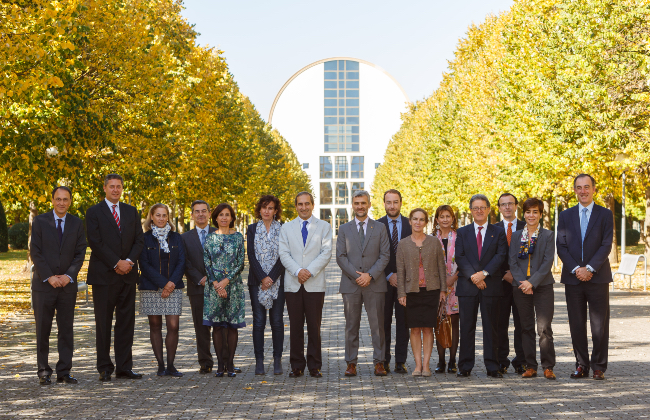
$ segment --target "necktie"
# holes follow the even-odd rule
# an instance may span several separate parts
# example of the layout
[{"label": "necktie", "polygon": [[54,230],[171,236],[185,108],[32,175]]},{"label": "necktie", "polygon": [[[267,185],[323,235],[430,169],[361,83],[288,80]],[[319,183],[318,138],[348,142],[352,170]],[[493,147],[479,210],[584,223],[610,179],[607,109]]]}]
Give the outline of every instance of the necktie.
[{"label": "necktie", "polygon": [[481,231],[483,228],[484,227],[480,226],[478,228],[478,233],[476,238],[477,240],[478,254],[479,260],[481,259],[482,247],[482,236]]},{"label": "necktie", "polygon": [[364,222],[359,222],[359,237],[361,245],[363,246],[365,240],[365,236],[364,227],[363,229]]},{"label": "necktie", "polygon": [[202,229],[200,239],[202,247],[203,245],[204,247],[206,236],[206,231]]},{"label": "necktie", "polygon": [[119,230],[121,231],[120,220],[119,216],[116,211],[116,209],[117,205],[112,205],[113,209],[112,213],[117,225]]},{"label": "necktie", "polygon": [[583,248],[582,253],[582,257],[584,260],[584,241],[588,224],[588,220],[587,215],[588,209],[583,207],[582,212],[582,217],[580,222],[581,228],[581,233]]},{"label": "necktie", "polygon": [[392,247],[395,254],[396,252],[399,240],[398,235],[397,226],[397,222],[398,221],[394,220],[392,221],[393,227],[391,239]]},{"label": "necktie", "polygon": [[306,241],[308,236],[308,232],[307,227],[308,221],[303,221],[303,225],[301,231],[302,232],[303,246],[307,245],[306,244]]},{"label": "necktie", "polygon": [[61,244],[63,235],[62,224],[61,226],[62,220],[57,218],[57,230],[60,244]]},{"label": "necktie", "polygon": [[513,223],[511,222],[508,223],[507,236],[507,241],[509,247],[511,243],[512,233],[512,227]]}]

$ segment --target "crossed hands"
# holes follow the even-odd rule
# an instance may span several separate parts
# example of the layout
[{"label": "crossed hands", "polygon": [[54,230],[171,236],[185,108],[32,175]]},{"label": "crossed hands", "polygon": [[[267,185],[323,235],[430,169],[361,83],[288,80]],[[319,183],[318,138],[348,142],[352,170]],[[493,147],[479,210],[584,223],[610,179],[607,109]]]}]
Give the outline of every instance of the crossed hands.
[{"label": "crossed hands", "polygon": [[227,293],[225,289],[225,287],[229,284],[229,280],[225,278],[219,282],[217,281],[213,281],[213,286],[215,290],[219,297],[223,298],[227,298]]},{"label": "crossed hands", "polygon": [[585,282],[590,281],[593,276],[593,273],[589,271],[586,267],[581,267],[577,269],[575,273],[578,279]]},{"label": "crossed hands", "polygon": [[486,284],[484,280],[485,279],[485,275],[481,272],[477,272],[470,277],[470,278],[473,283],[481,290],[483,290],[486,288]]},{"label": "crossed hands", "polygon": [[301,269],[299,273],[298,274],[298,279],[301,284],[304,284],[308,279],[312,277],[312,274],[306,269]]},{"label": "crossed hands", "polygon": [[50,285],[55,288],[61,287],[65,287],[70,281],[70,279],[65,275],[56,275],[48,278],[47,280]]},{"label": "crossed hands", "polygon": [[[356,271],[356,273],[360,275],[359,277],[355,279],[356,283],[361,287],[366,287],[370,284],[371,278],[369,274]],[[392,275],[391,278],[393,277]]]},{"label": "crossed hands", "polygon": [[163,289],[161,296],[163,298],[167,298],[172,293],[175,288],[175,284],[173,282],[169,281]]},{"label": "crossed hands", "polygon": [[525,280],[526,281],[521,282],[519,288],[525,294],[532,295],[533,293],[533,289],[532,285],[529,281]]},{"label": "crossed hands", "polygon": [[117,274],[122,275],[128,274],[132,269],[134,263],[129,261],[123,260],[119,260],[114,270],[115,270]]},{"label": "crossed hands", "polygon": [[270,288],[272,286],[273,282],[271,278],[267,276],[267,277],[262,280],[261,282],[261,286],[260,286],[262,290],[266,290]]}]

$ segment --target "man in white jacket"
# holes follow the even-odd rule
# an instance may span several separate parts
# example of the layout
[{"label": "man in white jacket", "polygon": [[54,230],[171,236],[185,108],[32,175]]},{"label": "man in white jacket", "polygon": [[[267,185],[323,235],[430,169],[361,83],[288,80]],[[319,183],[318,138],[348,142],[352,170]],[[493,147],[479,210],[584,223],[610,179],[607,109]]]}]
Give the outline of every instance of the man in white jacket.
[{"label": "man in white jacket", "polygon": [[[332,233],[330,224],[313,216],[314,203],[313,196],[307,192],[300,192],[294,200],[299,217],[283,225],[280,235],[279,256],[286,270],[284,284],[286,301],[290,324],[290,360],[291,368],[290,377],[301,377],[307,366],[312,377],[321,377],[322,358],[321,353],[321,325],[326,283],[324,270],[331,258],[332,246]],[[307,358],[304,353],[304,323],[306,319],[308,335]]]}]

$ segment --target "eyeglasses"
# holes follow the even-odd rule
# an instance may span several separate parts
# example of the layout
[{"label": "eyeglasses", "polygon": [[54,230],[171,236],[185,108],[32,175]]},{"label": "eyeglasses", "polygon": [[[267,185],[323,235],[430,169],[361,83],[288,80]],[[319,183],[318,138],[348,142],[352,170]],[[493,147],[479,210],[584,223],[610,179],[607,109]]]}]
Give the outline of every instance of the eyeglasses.
[{"label": "eyeglasses", "polygon": [[480,207],[471,207],[470,210],[475,211],[485,211],[490,207],[482,206]]},{"label": "eyeglasses", "polygon": [[502,203],[498,206],[503,207],[505,207],[506,208],[515,206],[515,203],[513,202],[508,202],[506,203]]}]

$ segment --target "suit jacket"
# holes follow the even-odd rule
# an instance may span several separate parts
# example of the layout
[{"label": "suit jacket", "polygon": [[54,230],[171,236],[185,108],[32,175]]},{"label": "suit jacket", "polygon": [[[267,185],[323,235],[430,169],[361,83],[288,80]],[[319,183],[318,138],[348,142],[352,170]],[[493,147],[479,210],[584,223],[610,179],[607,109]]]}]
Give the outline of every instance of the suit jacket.
[{"label": "suit jacket", "polygon": [[305,291],[310,292],[326,292],[325,268],[331,259],[332,249],[332,233],[331,224],[316,218],[312,218],[313,224],[309,228],[305,246],[303,243],[301,229],[301,218],[297,218],[283,225],[280,234],[280,260],[285,268],[284,287],[285,292],[298,292],[301,285],[295,274],[298,269],[303,268],[308,270],[313,276],[304,283]]},{"label": "suit jacket", "polygon": [[387,287],[385,273],[385,269],[390,260],[390,241],[385,226],[367,217],[367,227],[363,246],[360,241],[355,219],[339,227],[336,249],[336,262],[342,270],[339,293],[353,293],[361,288],[354,280],[360,276],[355,271],[370,274],[373,278],[367,287],[376,292],[387,292]]},{"label": "suit jacket", "polygon": [[474,223],[458,228],[455,252],[455,259],[459,272],[456,291],[456,296],[477,296],[479,290],[477,286],[473,284],[470,278],[474,273],[485,270],[490,274],[485,278],[486,288],[480,292],[486,296],[503,296],[502,280],[503,274],[501,268],[504,260],[507,256],[508,250],[505,231],[500,227],[493,225],[488,225],[485,231],[480,261],[479,258]]},{"label": "suit jacket", "polygon": [[78,289],[77,276],[84,262],[87,245],[82,221],[77,217],[68,213],[65,222],[62,241],[59,241],[53,210],[38,216],[33,220],[30,249],[30,255],[35,267],[31,289],[38,291],[51,291],[56,289],[44,280],[54,275],[67,275],[74,280],[63,288],[66,293],[76,293]]},{"label": "suit jacket", "polygon": [[397,253],[397,280],[398,298],[406,297],[406,293],[419,292],[420,266],[420,256],[424,272],[426,290],[436,290],[447,291],[446,278],[446,270],[444,250],[440,242],[437,238],[430,235],[426,235],[420,250],[411,238],[399,243]]},{"label": "suit jacket", "polygon": [[[181,235],[185,249],[185,275],[187,279],[187,295],[204,295],[204,286],[199,285],[201,279],[207,275],[204,262],[203,250],[197,229],[195,228]],[[208,226],[208,234],[216,231],[216,228]]]},{"label": "suit jacket", "polygon": [[612,281],[611,269],[608,257],[612,247],[613,239],[613,216],[610,210],[598,205],[594,204],[587,228],[584,241],[584,258],[583,260],[582,239],[579,215],[579,204],[560,213],[558,223],[557,249],[558,255],[562,261],[563,265],[561,277],[561,283],[572,285],[578,285],[580,281],[572,271],[575,267],[585,267],[589,265],[596,271],[590,281],[594,283],[608,283]]},{"label": "suit jacket", "polygon": [[[526,222],[522,220],[517,219],[515,223],[513,223],[513,228],[512,232],[514,238],[514,233],[525,228],[526,226]],[[505,275],[506,271],[510,270],[510,261],[507,255],[501,267],[502,274]],[[507,242],[507,231],[503,225],[503,221],[494,224],[495,226],[503,229],[506,234],[506,244]],[[510,283],[506,285],[510,288]],[[511,239],[512,244],[513,239]]]},{"label": "suit jacket", "polygon": [[186,257],[181,235],[176,232],[169,232],[167,240],[169,249],[168,272],[169,278],[164,277],[161,273],[161,261],[160,254],[163,252],[158,241],[153,235],[152,231],[144,232],[144,248],[140,255],[139,263],[141,272],[139,282],[139,290],[156,290],[164,288],[170,280],[175,284],[175,289],[181,289],[185,287],[183,280]]},{"label": "suit jacket", "polygon": [[[553,275],[551,271],[553,265],[555,253],[555,247],[554,232],[540,227],[534,252],[530,257],[530,271],[531,275],[528,281],[535,287],[542,285],[546,285],[555,283]],[[521,283],[526,280],[529,262],[528,258],[520,259],[518,255],[520,251],[523,229],[517,231],[512,234],[511,243],[509,250],[509,266],[514,279],[513,284],[514,287],[519,287]]]},{"label": "suit jacket", "polygon": [[282,280],[284,277],[284,273],[285,269],[280,258],[277,261],[269,273],[266,273],[262,268],[255,254],[255,245],[254,247],[257,223],[253,223],[248,226],[246,239],[247,241],[247,251],[249,266],[248,286],[258,286],[261,284],[261,280],[269,276],[274,282],[280,279],[280,286],[282,286]]},{"label": "suit jacket", "polygon": [[[139,213],[136,208],[125,203],[119,202],[121,231],[104,199],[101,202],[89,208],[86,213],[86,225],[88,242],[92,251],[89,262],[87,283],[91,285],[109,285],[123,281],[127,283],[135,283],[138,278],[138,260],[144,245],[143,232]],[[123,275],[117,274],[114,269],[119,260],[125,260],[130,259],[134,264],[130,273]]]},{"label": "suit jacket", "polygon": [[[391,273],[397,273],[396,257],[396,253],[390,245],[390,259],[388,264],[384,270],[385,275],[387,276]],[[402,227],[401,235],[399,239],[400,241],[405,238],[412,234],[412,229],[408,218],[401,215],[400,214]],[[385,216],[377,220],[386,226],[388,237],[390,243],[391,237],[391,231],[389,225],[389,218]]]}]

